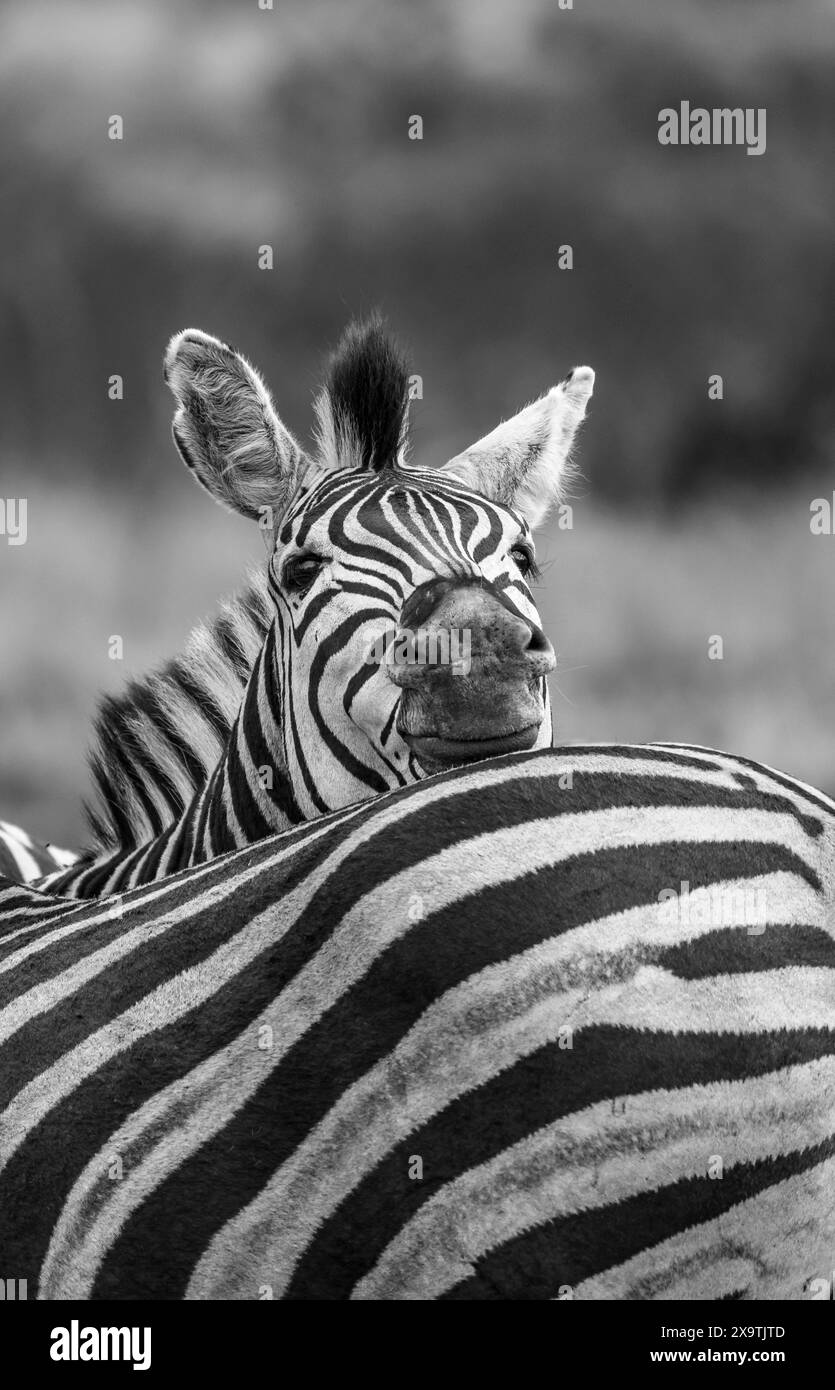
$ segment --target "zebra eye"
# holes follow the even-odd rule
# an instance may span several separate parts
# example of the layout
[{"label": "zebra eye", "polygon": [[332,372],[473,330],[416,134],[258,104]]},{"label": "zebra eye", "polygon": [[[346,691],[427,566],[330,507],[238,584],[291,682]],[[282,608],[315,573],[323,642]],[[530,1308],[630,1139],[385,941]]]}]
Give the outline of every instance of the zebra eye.
[{"label": "zebra eye", "polygon": [[523,577],[539,577],[540,573],[535,560],[533,552],[527,545],[517,544],[510,551],[510,555],[519,569]]},{"label": "zebra eye", "polygon": [[302,553],[290,558],[285,564],[282,571],[282,582],[285,588],[296,593],[302,593],[311,587],[324,563],[323,557],[310,553]]}]

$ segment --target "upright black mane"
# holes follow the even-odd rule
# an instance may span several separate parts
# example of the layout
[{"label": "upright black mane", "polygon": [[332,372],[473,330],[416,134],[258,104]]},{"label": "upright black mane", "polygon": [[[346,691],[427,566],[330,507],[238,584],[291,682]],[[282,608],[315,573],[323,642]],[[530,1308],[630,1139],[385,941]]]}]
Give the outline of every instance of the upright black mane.
[{"label": "upright black mane", "polygon": [[387,332],[379,314],[375,313],[362,321],[354,321],[348,325],[328,362],[325,388],[338,430],[349,436],[359,451],[358,466],[376,470],[393,465],[405,443],[408,405],[409,364],[398,344]]}]

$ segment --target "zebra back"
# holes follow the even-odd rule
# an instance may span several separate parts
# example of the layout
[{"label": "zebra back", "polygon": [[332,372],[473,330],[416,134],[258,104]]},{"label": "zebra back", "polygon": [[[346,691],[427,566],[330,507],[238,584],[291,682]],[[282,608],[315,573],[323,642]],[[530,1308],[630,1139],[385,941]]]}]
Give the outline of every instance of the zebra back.
[{"label": "zebra back", "polygon": [[48,1298],[795,1298],[830,1268],[835,1225],[835,948],[832,919],[835,805],[820,794],[758,765],[705,750],[661,746],[568,748],[499,759],[430,779],[111,900],[77,907],[13,889],[0,950],[0,1045],[5,1111],[0,1136],[0,1243],[8,1266]]}]

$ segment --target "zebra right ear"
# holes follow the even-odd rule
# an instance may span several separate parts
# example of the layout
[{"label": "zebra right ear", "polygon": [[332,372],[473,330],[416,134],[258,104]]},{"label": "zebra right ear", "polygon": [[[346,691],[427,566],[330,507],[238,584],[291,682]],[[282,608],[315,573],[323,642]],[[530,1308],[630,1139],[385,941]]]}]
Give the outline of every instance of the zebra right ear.
[{"label": "zebra right ear", "polygon": [[589,366],[576,368],[558,385],[445,465],[445,469],[469,486],[492,500],[514,509],[524,515],[533,530],[539,525],[551,505],[562,500],[572,473],[571,454],[573,444],[593,391],[595,373]]},{"label": "zebra right ear", "polygon": [[309,462],[300,447],[278,417],[268,391],[257,370],[229,345],[197,329],[188,329],[173,336],[164,357],[164,376],[178,404],[173,423],[173,435],[180,454],[199,483],[221,504],[245,516],[260,519],[270,509],[277,521],[295,492]]}]

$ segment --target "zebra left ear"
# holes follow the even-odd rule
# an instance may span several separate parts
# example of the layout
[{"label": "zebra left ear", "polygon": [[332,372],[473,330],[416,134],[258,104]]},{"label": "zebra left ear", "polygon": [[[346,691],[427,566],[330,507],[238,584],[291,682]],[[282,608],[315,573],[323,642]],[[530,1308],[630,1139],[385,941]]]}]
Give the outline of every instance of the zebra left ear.
[{"label": "zebra left ear", "polygon": [[223,505],[243,515],[260,520],[266,510],[279,519],[300,483],[308,462],[300,446],[279,419],[263,380],[249,362],[229,345],[197,329],[188,329],[172,337],[164,358],[164,376],[178,404],[173,423],[173,435],[183,461],[204,488]]},{"label": "zebra left ear", "polygon": [[494,501],[522,513],[533,529],[540,523],[551,506],[563,498],[571,469],[571,448],[593,390],[595,375],[590,367],[582,366],[574,369],[561,383],[446,464],[444,470],[454,474],[469,487]]}]

